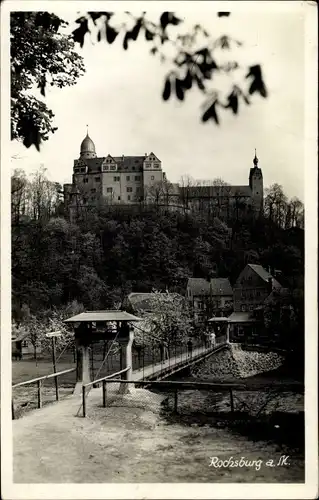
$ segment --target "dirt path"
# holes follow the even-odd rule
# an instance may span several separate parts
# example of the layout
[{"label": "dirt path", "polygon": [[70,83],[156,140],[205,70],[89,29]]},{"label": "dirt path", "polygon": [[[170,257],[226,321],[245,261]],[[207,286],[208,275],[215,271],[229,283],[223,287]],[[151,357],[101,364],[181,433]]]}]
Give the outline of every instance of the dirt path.
[{"label": "dirt path", "polygon": [[[212,427],[184,426],[177,424],[168,424],[160,415],[160,406],[164,396],[151,393],[142,389],[135,389],[132,394],[113,401],[112,405],[105,409],[101,407],[101,389],[92,389],[89,398],[87,419],[75,416],[80,404],[79,398],[73,396],[61,402],[30,413],[24,417],[13,422],[14,452],[14,481],[18,483],[77,483],[146,482],[303,482],[303,461],[301,457],[289,457],[290,465],[271,467],[266,467],[265,462],[271,458],[276,464],[283,452],[275,446],[260,442],[255,443],[242,436],[236,436],[229,431]],[[250,460],[264,460],[259,471],[254,467],[221,468],[209,467],[211,456],[216,456],[223,460],[232,456],[235,460],[244,457]]]}]

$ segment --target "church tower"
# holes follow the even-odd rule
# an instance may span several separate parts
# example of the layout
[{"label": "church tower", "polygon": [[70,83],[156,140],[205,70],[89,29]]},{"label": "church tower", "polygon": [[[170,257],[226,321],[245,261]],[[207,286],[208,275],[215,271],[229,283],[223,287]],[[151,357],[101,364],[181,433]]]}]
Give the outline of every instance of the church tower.
[{"label": "church tower", "polygon": [[256,155],[256,149],[255,154],[253,161],[254,167],[250,168],[249,180],[249,186],[251,190],[252,194],[252,199],[254,210],[260,214],[263,210],[263,178],[262,171],[260,167],[257,166],[259,161]]}]

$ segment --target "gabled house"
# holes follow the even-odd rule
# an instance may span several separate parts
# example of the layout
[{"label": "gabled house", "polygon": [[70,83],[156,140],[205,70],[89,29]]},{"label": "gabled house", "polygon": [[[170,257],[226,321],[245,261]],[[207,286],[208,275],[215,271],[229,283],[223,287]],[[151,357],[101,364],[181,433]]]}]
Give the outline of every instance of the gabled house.
[{"label": "gabled house", "polygon": [[[22,359],[22,356],[25,355],[34,354],[34,347],[29,337],[29,332],[22,332],[17,335],[13,334],[11,338],[12,352],[12,357],[15,357],[17,359]],[[36,349],[37,353],[41,353],[41,346],[40,342],[37,342]]]},{"label": "gabled house", "polygon": [[234,342],[241,342],[249,338],[252,340],[261,335],[263,330],[263,320],[261,315],[258,319],[258,310],[262,309],[266,300],[273,292],[278,291],[282,288],[281,284],[261,265],[252,264],[248,264],[239,275],[233,287],[233,303],[234,311],[229,317],[230,322],[232,327],[230,331],[230,340]]},{"label": "gabled house", "polygon": [[233,295],[233,291],[228,278],[212,278],[208,280],[201,278],[189,278],[187,283],[186,294],[187,299],[193,312],[194,320],[198,323],[205,321],[209,317],[217,315],[220,316],[227,316],[232,308]]}]

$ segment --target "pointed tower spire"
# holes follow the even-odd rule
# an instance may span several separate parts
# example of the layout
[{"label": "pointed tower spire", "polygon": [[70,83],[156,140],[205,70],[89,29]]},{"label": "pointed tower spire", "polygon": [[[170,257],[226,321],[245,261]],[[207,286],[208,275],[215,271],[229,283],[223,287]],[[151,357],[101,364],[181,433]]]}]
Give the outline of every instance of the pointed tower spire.
[{"label": "pointed tower spire", "polygon": [[257,167],[258,167],[258,161],[259,161],[257,157],[256,151],[256,147],[255,150],[255,155],[253,161],[254,166]]},{"label": "pointed tower spire", "polygon": [[89,135],[88,132],[88,124],[86,125],[87,131],[87,137]]}]

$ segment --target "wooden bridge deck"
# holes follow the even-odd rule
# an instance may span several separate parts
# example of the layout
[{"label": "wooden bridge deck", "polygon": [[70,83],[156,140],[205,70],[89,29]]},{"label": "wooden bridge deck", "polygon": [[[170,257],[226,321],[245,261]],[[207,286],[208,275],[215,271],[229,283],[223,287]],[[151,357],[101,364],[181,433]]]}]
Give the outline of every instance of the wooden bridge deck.
[{"label": "wooden bridge deck", "polygon": [[132,380],[137,381],[142,380],[164,378],[201,360],[215,352],[216,352],[224,348],[226,344],[222,343],[217,345],[214,347],[207,348],[203,346],[198,348],[193,349],[191,356],[185,353],[171,357],[164,361],[151,365],[150,365],[138,370],[134,370],[132,374]]}]

